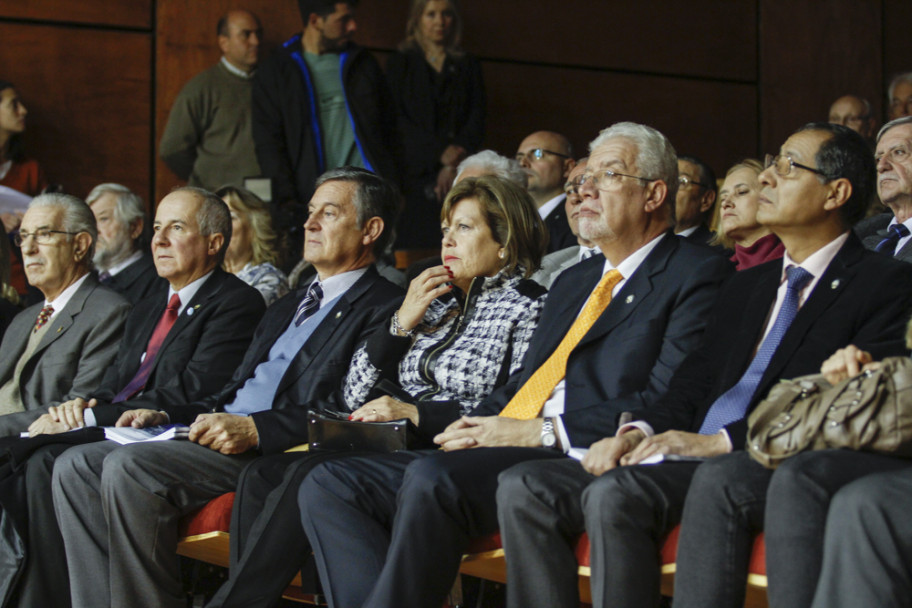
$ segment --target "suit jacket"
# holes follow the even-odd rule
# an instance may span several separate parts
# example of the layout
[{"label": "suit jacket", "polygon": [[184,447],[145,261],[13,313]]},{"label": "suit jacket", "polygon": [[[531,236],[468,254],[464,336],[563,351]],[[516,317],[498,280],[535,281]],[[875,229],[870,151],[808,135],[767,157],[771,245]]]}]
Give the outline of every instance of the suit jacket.
[{"label": "suit jacket", "polygon": [[548,253],[554,252],[578,244],[577,240],[570,228],[565,209],[565,203],[566,197],[562,196],[560,201],[556,207],[543,219],[549,233]]},{"label": "suit jacket", "polygon": [[[340,393],[344,378],[355,350],[373,331],[387,327],[393,311],[401,301],[404,291],[380,276],[372,265],[367,271],[336,303],[294,359],[279,384],[271,409],[252,414],[259,436],[260,448],[263,453],[279,453],[290,447],[307,441],[307,410],[320,408],[343,409]],[[250,347],[228,383],[218,392],[187,407],[181,408],[164,408],[174,421],[190,421],[199,413],[221,409],[233,400],[237,392],[255,372],[257,366],[268,359],[270,348],[291,323],[298,305],[308,291],[306,287],[287,295],[271,306],[257,329]]]},{"label": "suit jacket", "polygon": [[575,245],[548,254],[543,257],[541,264],[541,268],[534,273],[530,278],[546,288],[550,288],[556,278],[565,270],[578,263],[580,245]]},{"label": "suit jacket", "polygon": [[711,240],[715,237],[715,233],[710,230],[704,225],[700,224],[694,232],[684,238],[694,243],[705,245],[709,245]]},{"label": "suit jacket", "polygon": [[140,259],[128,266],[104,283],[105,286],[118,292],[135,306],[141,300],[154,293],[163,286],[167,290],[167,281],[158,276],[151,255],[144,254]]},{"label": "suit jacket", "polygon": [[115,362],[107,371],[99,388],[91,395],[100,401],[93,411],[100,426],[112,426],[123,411],[137,408],[162,409],[173,404],[185,404],[209,395],[219,390],[228,380],[249,346],[255,329],[265,310],[265,304],[259,292],[231,274],[217,267],[183,310],[164,340],[154,361],[144,391],[126,402],[110,404],[116,395],[127,386],[137,372],[150,338],[167,305],[168,297],[167,283],[161,284],[157,293],[137,303],[129,317]]},{"label": "suit jacket", "polygon": [[[852,344],[871,352],[875,359],[906,353],[902,338],[912,305],[912,275],[904,265],[883,255],[866,251],[855,235],[851,234],[798,312],[766,370],[749,406],[748,412],[767,394],[772,385],[782,379],[818,372],[823,361],[840,348]],[[739,272],[727,282],[719,296],[702,346],[685,360],[675,374],[668,392],[654,407],[632,413],[634,417],[648,422],[657,433],[670,429],[698,431],[708,409],[717,398],[737,382],[750,363],[762,335],[779,286],[783,261],[777,260]],[[747,421],[741,420],[726,427],[735,449],[742,449],[746,438]]]},{"label": "suit jacket", "polygon": [[[888,236],[887,228],[890,222],[894,217],[892,212],[887,212],[863,220],[856,225],[854,229],[856,235],[860,238],[867,249],[874,250],[881,241]],[[905,262],[912,262],[912,240],[909,240],[893,257],[896,259]]]},{"label": "suit jacket", "polygon": [[[600,317],[569,355],[566,371],[565,411],[561,418],[573,446],[584,447],[616,431],[616,422],[621,412],[648,406],[666,392],[671,376],[686,354],[696,348],[720,285],[733,271],[732,263],[710,249],[689,243],[668,232],[627,281]],[[603,256],[595,256],[564,272],[554,283],[521,369],[479,406],[477,415],[494,415],[500,412],[520,387],[554,351],[575,320],[588,297],[601,278],[605,261]]]},{"label": "suit jacket", "polygon": [[[90,273],[64,308],[53,319],[50,326],[26,364],[20,377],[20,390],[25,410],[31,410],[80,397],[87,398],[98,386],[116,354],[131,305],[117,293],[100,285],[96,277]],[[15,317],[4,335],[0,350],[0,384],[7,382],[12,376],[18,360],[25,349],[36,319],[43,305],[39,303],[28,308]]]}]

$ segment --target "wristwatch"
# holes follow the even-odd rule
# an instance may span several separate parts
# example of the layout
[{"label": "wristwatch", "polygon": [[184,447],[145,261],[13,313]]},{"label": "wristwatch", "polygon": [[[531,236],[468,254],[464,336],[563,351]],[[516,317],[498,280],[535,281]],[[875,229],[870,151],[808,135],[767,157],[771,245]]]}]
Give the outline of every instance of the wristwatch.
[{"label": "wristwatch", "polygon": [[541,433],[541,438],[542,446],[546,448],[553,449],[557,449],[557,436],[555,432],[553,418],[548,417],[544,418]]}]

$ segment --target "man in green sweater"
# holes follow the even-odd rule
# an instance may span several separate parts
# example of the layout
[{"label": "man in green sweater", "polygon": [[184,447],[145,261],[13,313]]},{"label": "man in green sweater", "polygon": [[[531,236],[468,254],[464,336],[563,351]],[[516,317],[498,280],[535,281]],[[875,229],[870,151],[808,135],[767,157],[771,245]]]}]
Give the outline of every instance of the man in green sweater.
[{"label": "man in green sweater", "polygon": [[181,91],[172,106],[169,119],[160,143],[159,155],[175,174],[190,185],[212,190],[224,185],[243,186],[243,178],[260,175],[260,170],[254,149],[251,124],[251,80],[258,61],[259,44],[262,38],[262,29],[259,19],[249,11],[235,10],[229,12],[219,20],[217,29],[219,46],[223,54],[219,63],[193,78]]}]

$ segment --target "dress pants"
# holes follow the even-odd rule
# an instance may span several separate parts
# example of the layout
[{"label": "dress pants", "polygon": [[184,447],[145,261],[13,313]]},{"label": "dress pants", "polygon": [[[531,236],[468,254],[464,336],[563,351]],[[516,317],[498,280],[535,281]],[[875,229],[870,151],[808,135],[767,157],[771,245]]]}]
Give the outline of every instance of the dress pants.
[{"label": "dress pants", "polygon": [[441,605],[451,587],[471,538],[491,533],[497,530],[496,490],[498,473],[516,464],[533,459],[566,458],[556,451],[533,448],[480,448],[455,452],[425,451],[401,452],[369,458],[352,458],[327,462],[314,469],[301,486],[299,498],[303,526],[311,542],[325,593],[332,608],[381,607],[424,608]]},{"label": "dress pants", "polygon": [[[25,494],[27,510],[27,535],[25,539],[26,557],[19,573],[9,605],[23,607],[52,606],[56,608],[67,608],[70,604],[66,557],[51,498],[51,479],[55,458],[72,446],[65,444],[51,444],[35,451],[27,460],[25,475]],[[4,563],[2,568],[7,569],[10,564]],[[10,570],[10,577],[16,575]],[[4,571],[4,580],[8,574]]]},{"label": "dress pants", "polygon": [[658,605],[660,598],[660,572],[659,545],[680,520],[689,482],[699,463],[686,462],[621,467],[596,477],[585,472],[578,461],[566,460],[521,463],[500,474],[497,496],[498,514],[506,556],[508,606],[515,608],[530,606],[548,606],[572,608],[579,606],[577,564],[574,548],[580,534],[587,530],[590,539],[591,583],[594,606],[644,608]]},{"label": "dress pants", "polygon": [[71,448],[57,459],[53,476],[54,505],[63,536],[66,551],[73,606],[91,608],[110,606],[117,608],[185,608],[186,599],[182,589],[178,557],[176,553],[179,520],[221,494],[234,490],[241,470],[254,456],[250,454],[227,456],[188,441],[174,441],[139,443],[123,446],[108,441]]},{"label": "dress pants", "polygon": [[909,605],[912,594],[912,519],[908,516],[912,508],[912,468],[907,460],[904,468],[884,473],[873,473],[844,487],[836,493],[831,503],[827,519],[822,569],[813,602],[813,608],[855,608],[861,606],[876,606],[882,608],[903,608]]},{"label": "dress pants", "polygon": [[296,452],[261,457],[252,461],[242,472],[237,487],[237,494],[232,512],[231,531],[231,559],[228,578],[207,606],[211,608],[250,608],[275,606],[281,598],[281,594],[311,554],[310,544],[302,526],[297,497],[300,486],[313,467],[327,460],[362,455],[355,452]]},{"label": "dress pants", "polygon": [[774,472],[768,491],[765,518],[765,535],[769,602],[773,608],[808,608],[812,602],[823,559],[823,542],[828,510],[833,496],[848,483],[878,471],[892,471],[908,469],[910,461],[884,455],[846,450],[823,450],[803,453],[790,458]]}]

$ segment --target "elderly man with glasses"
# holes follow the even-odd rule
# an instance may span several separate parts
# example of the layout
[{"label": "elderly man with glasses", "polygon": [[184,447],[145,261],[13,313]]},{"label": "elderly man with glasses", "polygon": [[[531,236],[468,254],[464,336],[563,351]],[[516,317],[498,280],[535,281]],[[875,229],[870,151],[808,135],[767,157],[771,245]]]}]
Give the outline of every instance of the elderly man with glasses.
[{"label": "elderly man with glasses", "polygon": [[99,385],[106,370],[114,360],[130,307],[130,303],[113,291],[101,286],[91,270],[97,234],[96,221],[90,208],[80,199],[64,194],[44,194],[31,201],[14,241],[21,249],[26,275],[30,283],[41,291],[46,299],[18,314],[4,336],[0,351],[0,415],[0,435],[17,434],[47,411],[47,407],[76,398],[85,398]]},{"label": "elderly man with glasses", "polygon": [[[778,380],[815,372],[835,350],[852,342],[880,357],[903,353],[902,332],[912,301],[912,279],[901,263],[865,250],[849,228],[865,213],[874,187],[874,162],[862,137],[846,127],[813,122],[792,135],[759,176],[762,189],[757,219],[778,235],[786,249],[786,257],[735,274],[721,289],[700,347],[682,361],[665,394],[634,409],[615,435],[594,443],[580,463],[552,461],[518,466],[501,475],[497,499],[510,581],[534,581],[541,595],[533,602],[524,584],[508,588],[508,605],[578,606],[574,545],[579,533],[587,531],[591,545],[592,595],[596,607],[654,607],[660,602],[659,543],[680,521],[683,525],[678,548],[674,607],[743,606],[752,535],[762,529],[766,488],[772,473],[751,459],[744,449],[748,414]],[[771,590],[774,564],[768,559]]]},{"label": "elderly man with glasses", "polygon": [[564,205],[566,196],[563,190],[565,182],[576,161],[572,157],[572,146],[566,137],[558,133],[547,131],[538,131],[527,136],[519,146],[515,157],[529,178],[527,189],[538,208],[541,217],[548,228],[550,238],[548,248],[549,253],[575,245],[576,239],[569,225]]},{"label": "elderly man with glasses", "polygon": [[678,188],[675,207],[675,233],[679,236],[701,244],[709,244],[715,235],[708,226],[712,218],[717,196],[717,186],[714,172],[704,161],[692,156],[678,156]]}]

